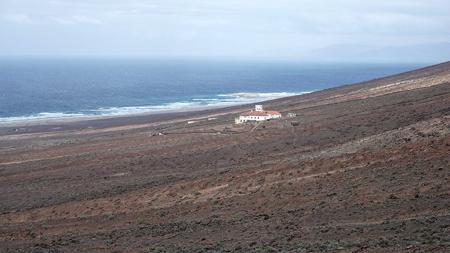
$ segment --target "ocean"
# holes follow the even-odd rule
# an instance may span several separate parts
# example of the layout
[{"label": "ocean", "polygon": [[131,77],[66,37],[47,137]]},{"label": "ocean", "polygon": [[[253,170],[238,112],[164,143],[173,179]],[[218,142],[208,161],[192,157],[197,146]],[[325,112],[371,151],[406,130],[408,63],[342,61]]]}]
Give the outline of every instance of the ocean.
[{"label": "ocean", "polygon": [[154,113],[250,103],[309,92],[372,79],[419,68],[421,64],[363,64],[262,62],[171,60],[115,59],[76,59],[11,58],[0,60],[0,122],[12,122],[20,120],[37,119],[124,115],[142,113]]}]

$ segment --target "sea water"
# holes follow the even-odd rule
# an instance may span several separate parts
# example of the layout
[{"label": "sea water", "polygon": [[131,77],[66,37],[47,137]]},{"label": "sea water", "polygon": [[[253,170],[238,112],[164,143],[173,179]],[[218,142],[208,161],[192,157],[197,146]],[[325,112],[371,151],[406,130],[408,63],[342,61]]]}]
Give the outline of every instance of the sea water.
[{"label": "sea water", "polygon": [[309,92],[372,79],[423,67],[419,64],[367,64],[311,63],[235,61],[166,60],[122,59],[16,58],[0,59],[0,122],[12,122],[16,120],[94,116],[126,115],[140,113],[153,113],[219,106],[227,106],[250,103]]}]

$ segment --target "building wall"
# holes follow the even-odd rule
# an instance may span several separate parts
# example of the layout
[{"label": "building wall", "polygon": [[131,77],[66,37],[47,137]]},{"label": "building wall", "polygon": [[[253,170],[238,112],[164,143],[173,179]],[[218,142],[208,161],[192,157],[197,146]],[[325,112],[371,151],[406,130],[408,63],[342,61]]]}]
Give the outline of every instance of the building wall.
[{"label": "building wall", "polygon": [[265,121],[270,119],[279,118],[282,116],[280,115],[269,115],[267,116],[239,116],[239,118],[236,118],[235,122],[237,123],[241,123],[251,121]]}]

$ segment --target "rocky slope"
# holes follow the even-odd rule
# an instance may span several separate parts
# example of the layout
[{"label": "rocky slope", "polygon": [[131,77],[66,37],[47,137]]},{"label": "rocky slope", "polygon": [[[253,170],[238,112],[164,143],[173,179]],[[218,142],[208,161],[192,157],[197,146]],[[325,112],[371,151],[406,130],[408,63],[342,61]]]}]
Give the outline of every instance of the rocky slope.
[{"label": "rocky slope", "polygon": [[[296,113],[297,117],[267,122],[257,125],[233,125],[233,117],[246,106],[182,115],[172,115],[156,118],[129,118],[125,120],[95,121],[57,126],[27,126],[27,133],[17,133],[11,128],[2,128],[0,139],[0,252],[450,252],[450,62],[390,77],[264,103],[267,108]],[[198,122],[186,124],[194,119]]]}]

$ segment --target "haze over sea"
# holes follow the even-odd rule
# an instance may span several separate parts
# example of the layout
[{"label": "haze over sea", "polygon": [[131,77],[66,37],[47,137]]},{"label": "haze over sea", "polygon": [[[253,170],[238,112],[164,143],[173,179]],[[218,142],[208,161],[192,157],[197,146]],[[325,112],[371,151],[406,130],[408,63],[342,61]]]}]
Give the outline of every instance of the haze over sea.
[{"label": "haze over sea", "polygon": [[90,116],[104,116],[164,112],[218,106],[225,106],[255,102],[343,85],[372,79],[411,70],[423,66],[419,64],[360,64],[269,62],[252,62],[173,60],[113,59],[63,59],[13,58],[0,60],[0,122],[12,122],[20,120]]}]

